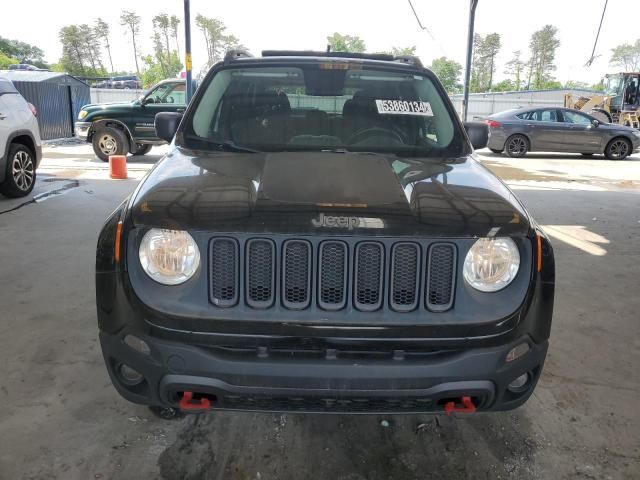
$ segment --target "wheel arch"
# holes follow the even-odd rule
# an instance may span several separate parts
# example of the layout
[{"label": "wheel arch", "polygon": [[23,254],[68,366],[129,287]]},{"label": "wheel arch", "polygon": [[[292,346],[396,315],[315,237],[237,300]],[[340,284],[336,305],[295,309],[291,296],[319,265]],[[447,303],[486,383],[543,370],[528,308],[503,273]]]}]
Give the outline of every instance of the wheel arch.
[{"label": "wheel arch", "polygon": [[101,119],[92,122],[91,127],[88,133],[87,138],[87,142],[92,142],[93,136],[98,129],[102,127],[109,127],[116,128],[122,131],[126,134],[130,144],[136,143],[135,139],[127,125],[123,122],[118,120],[112,119]]}]

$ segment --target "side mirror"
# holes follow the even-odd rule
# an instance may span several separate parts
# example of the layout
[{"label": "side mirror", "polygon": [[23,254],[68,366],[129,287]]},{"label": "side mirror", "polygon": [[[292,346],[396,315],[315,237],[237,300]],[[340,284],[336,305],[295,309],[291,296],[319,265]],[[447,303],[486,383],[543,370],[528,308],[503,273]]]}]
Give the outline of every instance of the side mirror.
[{"label": "side mirror", "polygon": [[596,119],[593,119],[592,122],[591,121],[593,127],[596,128],[600,125],[600,121]]},{"label": "side mirror", "polygon": [[468,136],[474,149],[480,149],[485,148],[488,144],[488,136],[489,132],[488,125],[483,122],[465,122],[464,126]]},{"label": "side mirror", "polygon": [[183,116],[181,113],[169,112],[161,112],[156,114],[154,124],[157,137],[170,143],[175,135]]}]

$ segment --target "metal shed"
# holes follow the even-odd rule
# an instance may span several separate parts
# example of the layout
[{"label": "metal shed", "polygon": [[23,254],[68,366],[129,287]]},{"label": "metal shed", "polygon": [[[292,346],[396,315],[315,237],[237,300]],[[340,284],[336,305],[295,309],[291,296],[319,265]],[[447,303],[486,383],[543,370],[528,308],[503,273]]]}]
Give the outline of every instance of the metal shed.
[{"label": "metal shed", "polygon": [[90,89],[89,85],[66,73],[39,71],[3,71],[0,75],[12,81],[16,88],[28,102],[32,103],[37,108],[41,138],[45,140],[59,138],[72,137],[74,133],[73,126],[79,112],[83,106],[90,103]]}]

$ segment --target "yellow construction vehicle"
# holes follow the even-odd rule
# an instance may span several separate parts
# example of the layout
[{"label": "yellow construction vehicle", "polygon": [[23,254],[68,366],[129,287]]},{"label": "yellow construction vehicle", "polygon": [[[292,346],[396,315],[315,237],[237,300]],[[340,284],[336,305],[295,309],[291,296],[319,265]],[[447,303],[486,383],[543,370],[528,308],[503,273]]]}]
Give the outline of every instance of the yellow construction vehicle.
[{"label": "yellow construction vehicle", "polygon": [[564,103],[565,107],[582,111],[590,114],[601,121],[607,123],[615,123],[640,129],[640,72],[625,72],[606,75],[603,81],[605,91],[589,96],[575,96],[571,94],[566,94]]}]

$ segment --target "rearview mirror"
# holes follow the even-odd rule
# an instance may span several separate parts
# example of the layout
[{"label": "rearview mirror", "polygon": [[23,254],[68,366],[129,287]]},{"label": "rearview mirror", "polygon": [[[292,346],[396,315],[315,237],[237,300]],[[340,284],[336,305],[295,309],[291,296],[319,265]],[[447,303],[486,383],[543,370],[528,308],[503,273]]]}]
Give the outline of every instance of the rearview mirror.
[{"label": "rearview mirror", "polygon": [[154,124],[157,137],[170,143],[175,135],[183,116],[181,113],[169,112],[161,112],[156,114]]},{"label": "rearview mirror", "polygon": [[470,141],[474,149],[481,149],[486,147],[488,143],[488,125],[483,122],[465,122],[464,126]]},{"label": "rearview mirror", "polygon": [[591,123],[592,123],[592,126],[596,128],[600,125],[600,121],[596,119],[593,119]]}]

